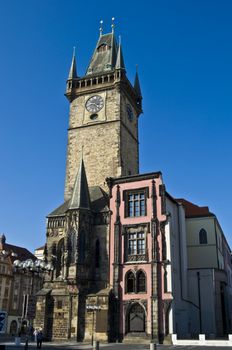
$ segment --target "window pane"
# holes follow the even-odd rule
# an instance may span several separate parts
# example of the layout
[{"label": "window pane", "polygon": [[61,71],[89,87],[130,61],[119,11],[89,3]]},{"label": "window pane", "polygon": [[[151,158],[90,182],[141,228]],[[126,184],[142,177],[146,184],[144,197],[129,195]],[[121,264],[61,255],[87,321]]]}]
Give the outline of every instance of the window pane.
[{"label": "window pane", "polygon": [[143,239],[139,239],[138,242],[138,254],[144,254],[145,252],[145,240]]},{"label": "window pane", "polygon": [[146,212],[145,207],[145,193],[140,193],[142,192],[138,193],[128,194],[128,204],[127,202],[128,211],[127,215],[130,217],[132,217],[145,216]]},{"label": "window pane", "polygon": [[139,232],[137,235],[138,238],[144,238],[144,232]]},{"label": "window pane", "polygon": [[145,216],[145,202],[143,199],[140,203],[140,214],[141,216]]},{"label": "window pane", "polygon": [[130,240],[129,242],[129,246],[128,253],[129,255],[133,255],[136,254],[136,240]]},{"label": "window pane", "polygon": [[138,273],[137,278],[137,292],[145,292],[146,288],[146,279],[145,275],[142,271]]},{"label": "window pane", "polygon": [[207,234],[206,230],[202,228],[199,233],[199,240],[200,244],[207,244]]}]

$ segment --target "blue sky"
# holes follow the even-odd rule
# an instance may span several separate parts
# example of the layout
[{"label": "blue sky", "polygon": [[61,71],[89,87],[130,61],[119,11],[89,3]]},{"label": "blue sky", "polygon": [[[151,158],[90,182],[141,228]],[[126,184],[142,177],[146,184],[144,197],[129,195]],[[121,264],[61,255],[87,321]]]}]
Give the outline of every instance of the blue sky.
[{"label": "blue sky", "polygon": [[25,246],[32,251],[45,242],[46,215],[63,202],[69,104],[64,96],[65,84],[71,60],[73,46],[76,46],[76,53],[78,74],[83,76],[99,35],[99,21],[103,19],[104,32],[110,32],[111,16],[115,17],[116,35],[121,35],[125,63],[128,77],[133,81],[135,72],[135,65],[138,64],[143,97],[143,114],[139,121],[140,151],[140,172],[161,171],[168,191],[175,197],[183,197],[199,205],[208,205],[217,216],[228,239],[232,244],[232,235],[230,222],[232,189],[231,183],[232,173],[231,137],[232,125],[232,44],[232,0],[185,0],[121,1],[33,0],[8,0],[0,2],[0,121],[0,232],[5,233],[8,243]]}]

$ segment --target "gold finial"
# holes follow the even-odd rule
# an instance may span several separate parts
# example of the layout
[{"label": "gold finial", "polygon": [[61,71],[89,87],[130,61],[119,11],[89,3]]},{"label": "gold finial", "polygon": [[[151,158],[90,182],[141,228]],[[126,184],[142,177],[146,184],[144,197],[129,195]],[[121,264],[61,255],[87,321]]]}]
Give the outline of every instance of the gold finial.
[{"label": "gold finial", "polygon": [[100,20],[100,29],[99,27],[100,33],[100,37],[102,35],[103,31],[103,25],[102,27],[103,23],[103,20]]},{"label": "gold finial", "polygon": [[111,26],[112,30],[112,33],[114,33],[115,23],[114,22],[115,18],[113,16],[112,18],[112,22]]}]

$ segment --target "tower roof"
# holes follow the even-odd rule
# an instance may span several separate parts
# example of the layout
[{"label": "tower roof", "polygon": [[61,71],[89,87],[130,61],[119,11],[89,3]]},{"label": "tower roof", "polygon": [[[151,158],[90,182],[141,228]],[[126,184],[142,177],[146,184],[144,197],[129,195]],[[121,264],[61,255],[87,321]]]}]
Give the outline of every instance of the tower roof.
[{"label": "tower roof", "polygon": [[121,69],[125,70],[125,66],[122,52],[121,44],[119,44],[117,55],[116,63],[115,65],[115,69]]},{"label": "tower roof", "polygon": [[87,70],[86,75],[90,75],[95,74],[102,73],[113,70],[115,67],[115,65],[117,57],[117,53],[118,49],[116,40],[113,32],[108,34],[100,35],[100,36],[88,67]]},{"label": "tower roof", "polygon": [[90,209],[90,201],[89,190],[86,175],[83,159],[82,158],[80,164],[79,168],[75,182],[71,199],[69,205],[69,209],[78,209],[82,208],[86,209]]},{"label": "tower roof", "polygon": [[76,64],[75,53],[74,51],[71,64],[69,73],[68,77],[68,81],[69,80],[77,78]]}]

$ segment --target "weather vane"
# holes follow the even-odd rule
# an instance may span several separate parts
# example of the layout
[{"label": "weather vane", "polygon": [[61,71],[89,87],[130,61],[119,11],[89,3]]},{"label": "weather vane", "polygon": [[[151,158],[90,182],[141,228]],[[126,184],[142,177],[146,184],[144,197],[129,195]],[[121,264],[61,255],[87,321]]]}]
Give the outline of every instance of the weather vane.
[{"label": "weather vane", "polygon": [[103,23],[103,20],[100,20],[100,30],[99,28],[100,32],[100,37],[102,35],[103,31],[103,25],[102,27]]},{"label": "weather vane", "polygon": [[116,19],[113,17],[112,17],[112,23],[111,25],[112,31],[113,34],[115,26],[114,20]]}]

